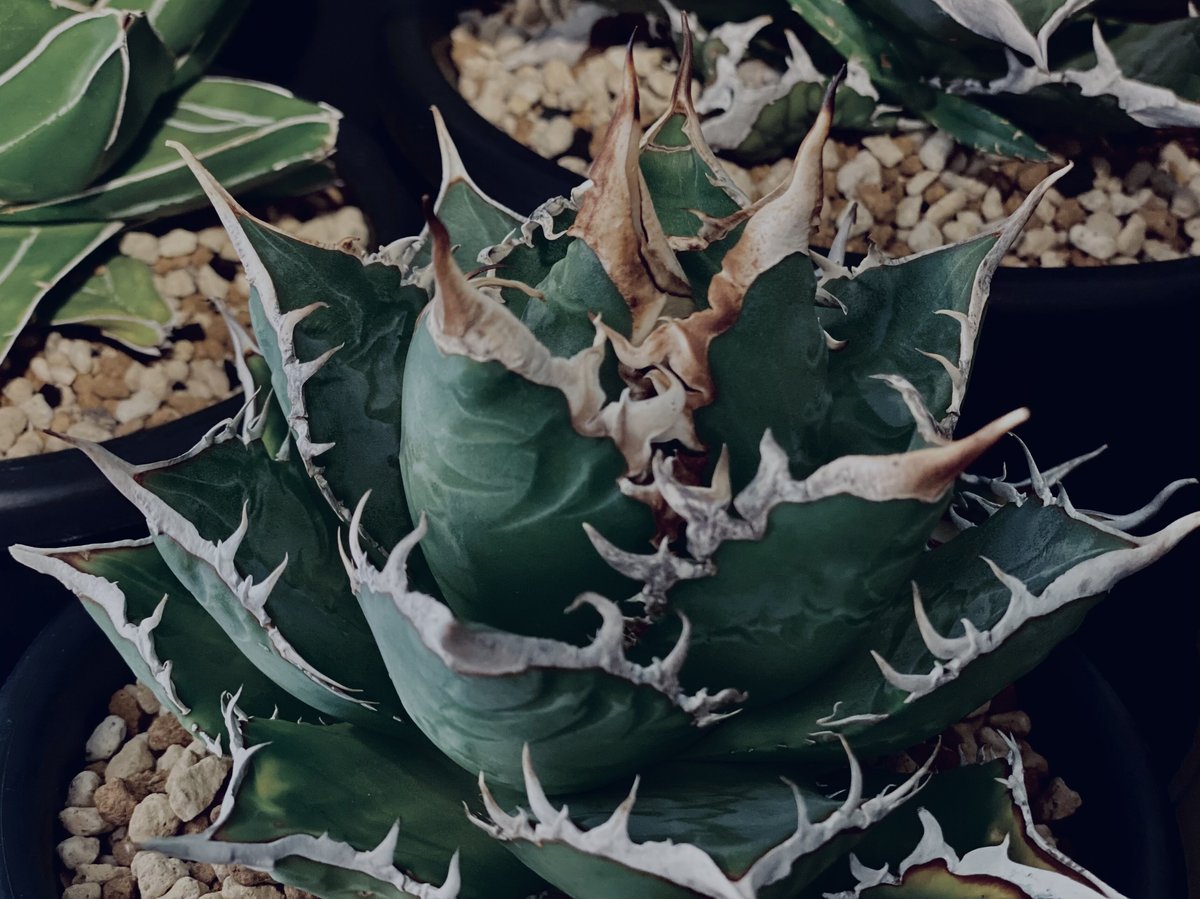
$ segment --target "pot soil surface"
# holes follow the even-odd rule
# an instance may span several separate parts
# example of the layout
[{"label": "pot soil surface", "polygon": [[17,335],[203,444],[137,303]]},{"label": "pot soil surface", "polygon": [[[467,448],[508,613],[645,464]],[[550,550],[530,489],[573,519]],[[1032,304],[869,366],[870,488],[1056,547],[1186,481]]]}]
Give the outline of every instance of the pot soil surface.
[{"label": "pot soil surface", "polygon": [[[155,223],[146,230],[126,232],[118,242],[119,253],[150,266],[158,292],[172,308],[174,317],[159,357],[136,353],[88,328],[27,329],[0,372],[0,461],[69,448],[49,431],[98,442],[169,422],[230,397],[238,389],[231,365],[232,343],[222,318],[211,301],[219,300],[248,328],[248,284],[224,229],[214,223],[215,216],[206,212]],[[345,204],[340,190],[329,188],[313,195],[251,210],[283,230],[314,242],[332,245],[348,238],[365,241],[369,233],[360,209]]]},{"label": "pot soil surface", "polygon": [[[1165,139],[1151,131],[1135,145],[1106,147],[1104,155],[1084,156],[1078,146],[1064,145],[1064,154],[1051,163],[1008,159],[957,147],[946,132],[922,130],[893,135],[843,136],[825,143],[825,195],[817,243],[828,247],[847,204],[858,203],[848,250],[865,254],[869,241],[891,256],[901,256],[969,238],[1016,209],[1034,185],[1072,158],[1076,169],[1049,191],[1006,265],[1022,267],[1098,266],[1169,260],[1200,254],[1200,151],[1194,138]],[[481,116],[529,148],[582,176],[610,118],[619,90],[630,24],[591,27],[592,43],[563,26],[582,5],[572,0],[553,3],[515,0],[490,13],[469,10],[449,35],[459,92]],[[635,34],[634,61],[642,80],[641,111],[643,125],[654,121],[667,107],[678,64],[674,47],[645,42],[649,29],[640,26]],[[785,179],[791,159],[745,168],[723,159],[736,183],[754,200]],[[693,83],[693,97],[700,97],[701,85]],[[613,45],[597,45],[607,37]]]}]

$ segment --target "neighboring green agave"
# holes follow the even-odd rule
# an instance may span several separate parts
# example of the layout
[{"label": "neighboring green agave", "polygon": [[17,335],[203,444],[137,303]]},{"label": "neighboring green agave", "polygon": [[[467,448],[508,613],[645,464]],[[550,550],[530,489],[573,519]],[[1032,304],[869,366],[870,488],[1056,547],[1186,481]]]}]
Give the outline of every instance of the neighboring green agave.
[{"label": "neighboring green agave", "polygon": [[1146,538],[1127,534],[1154,509],[1120,519],[1074,510],[1059,482],[1073,462],[1016,484],[962,475],[969,464],[1027,415],[1022,409],[954,441],[992,274],[1053,177],[999,230],[929,253],[844,267],[840,243],[827,258],[807,248],[821,194],[821,149],[832,118],[832,88],[784,186],[748,206],[701,140],[684,67],[670,111],[642,135],[631,60],[624,94],[586,186],[522,219],[479,194],[440,125],[446,174],[426,232],[370,255],[306,244],[254,219],[181,147],[245,261],[260,357],[235,325],[247,405],[181,458],[134,467],[97,445],[74,441],[147,517],[150,539],[56,550],[13,547],[14,557],[73,588],[140,678],[209,746],[232,753],[233,774],[218,817],[205,832],[152,844],[189,859],[246,864],[324,896],[523,897],[555,885],[575,897],[749,897],[973,894],[980,875],[1007,895],[1112,896],[1116,893],[1048,847],[1032,828],[1017,749],[1005,760],[902,779],[857,763],[935,736],[1036,664],[1114,582],[1154,561],[1200,524],[1198,512]]},{"label": "neighboring green agave", "polygon": [[[272,85],[220,77],[199,78],[247,6],[247,0],[107,0],[92,3],[51,0],[6,0],[0,15],[0,247],[0,363],[41,302],[90,255],[125,226],[202,206],[205,198],[165,140],[184,140],[233,189],[248,189],[286,178],[292,191],[312,190],[327,174],[317,166],[333,151],[340,114],[326,105],[306,102]],[[87,323],[141,352],[157,353],[174,313],[157,293],[147,266],[109,252],[107,269],[74,291],[62,286],[53,295],[52,325]]]},{"label": "neighboring green agave", "polygon": [[[1200,18],[1186,16],[1184,3],[1106,4],[1075,0],[789,0],[752,0],[720,6],[694,0],[678,4],[712,25],[698,54],[706,86],[696,106],[707,115],[704,132],[711,145],[750,161],[779,158],[797,144],[815,114],[830,73],[844,59],[851,69],[836,125],[874,131],[929,123],[947,132],[963,145],[1008,156],[1048,159],[1040,140],[1065,134],[1104,135],[1134,128],[1200,128]],[[677,26],[680,14],[665,2]]]}]

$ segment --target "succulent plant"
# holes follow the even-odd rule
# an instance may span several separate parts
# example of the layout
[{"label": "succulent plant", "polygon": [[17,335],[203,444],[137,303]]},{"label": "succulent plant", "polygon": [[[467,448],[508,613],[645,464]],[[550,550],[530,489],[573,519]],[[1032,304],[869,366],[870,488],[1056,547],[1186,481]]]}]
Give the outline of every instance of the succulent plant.
[{"label": "succulent plant", "polygon": [[187,150],[178,148],[216,207],[248,271],[254,339],[235,326],[246,407],[179,458],[134,467],[96,444],[73,440],[147,517],[148,539],[62,549],[11,548],[15,558],[73,588],[135,672],[202,741],[234,762],[220,812],[205,831],[146,844],[189,859],[248,865],[323,896],[524,897],[554,885],[574,897],[906,896],[933,882],[944,895],[963,895],[980,874],[1006,893],[1064,897],[1117,895],[1050,847],[1032,827],[1016,743],[1003,759],[934,774],[930,764],[902,777],[858,763],[936,736],[1039,662],[1114,582],[1159,558],[1200,523],[1196,512],[1147,537],[1131,534],[1158,506],[1122,518],[1074,509],[1060,481],[1079,459],[1015,483],[963,472],[1027,414],[1021,409],[955,440],[992,274],[1054,175],[1001,227],[968,241],[895,261],[874,254],[852,271],[843,264],[844,233],[827,258],[807,248],[821,193],[821,149],[833,116],[832,87],[784,185],[749,205],[702,141],[684,66],[669,111],[643,135],[631,58],[623,97],[585,186],[521,219],[479,193],[440,123],[445,175],[425,232],[372,253],[306,244],[249,216]]},{"label": "succulent plant", "polygon": [[81,262],[126,225],[201,206],[205,198],[165,140],[185,140],[235,190],[291,178],[312,186],[315,165],[330,155],[336,137],[338,114],[329,107],[300,100],[277,87],[227,78],[197,80],[246,6],[246,0],[181,0],[78,3],[49,0],[13,0],[0,15],[0,105],[7,113],[0,127],[0,362],[41,301],[54,290],[51,323],[88,323],[143,352],[156,352],[173,313],[154,290],[146,267],[108,252],[107,261],[116,262],[125,291],[115,295],[104,271],[86,285],[61,284]]},{"label": "succulent plant", "polygon": [[[848,102],[841,103],[837,125],[871,131],[933,124],[964,145],[1008,156],[1047,159],[1041,139],[1066,135],[1103,135],[1136,128],[1200,128],[1200,21],[1182,3],[1122,4],[1072,0],[971,2],[967,0],[861,0],[791,0],[792,13],[760,2],[727,5],[715,20],[709,7],[680,3],[681,8],[696,11],[710,26],[698,56],[706,84],[697,107],[709,116],[703,127],[711,145],[751,161],[779,158],[797,144],[817,111],[824,86],[843,58],[850,68]],[[664,3],[678,27],[680,12]]]}]

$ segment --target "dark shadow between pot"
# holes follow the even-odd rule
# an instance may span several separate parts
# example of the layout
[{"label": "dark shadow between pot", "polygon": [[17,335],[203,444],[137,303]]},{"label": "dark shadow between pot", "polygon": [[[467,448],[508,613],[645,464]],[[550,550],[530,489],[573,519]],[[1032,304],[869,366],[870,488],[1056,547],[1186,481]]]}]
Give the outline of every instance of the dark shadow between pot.
[{"label": "dark shadow between pot", "polygon": [[[1138,899],[1176,899],[1183,894],[1182,854],[1167,808],[1164,790],[1151,774],[1145,748],[1126,709],[1074,644],[1061,645],[1039,668],[1019,682],[1020,703],[1033,718],[1035,747],[1050,759],[1053,771],[1084,796],[1083,809],[1058,829],[1071,842],[1076,859],[1119,890]],[[0,692],[0,899],[58,899],[61,890],[54,872],[54,847],[63,837],[56,820],[70,778],[82,768],[83,745],[92,728],[105,716],[108,696],[131,677],[123,662],[82,608],[73,604],[61,612],[32,645]]]}]

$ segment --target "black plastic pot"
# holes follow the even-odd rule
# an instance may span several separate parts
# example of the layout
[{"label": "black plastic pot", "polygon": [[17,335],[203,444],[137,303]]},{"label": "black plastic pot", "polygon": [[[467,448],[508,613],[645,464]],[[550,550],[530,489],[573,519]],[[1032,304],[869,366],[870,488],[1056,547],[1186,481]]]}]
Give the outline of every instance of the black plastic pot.
[{"label": "black plastic pot", "polygon": [[[1141,506],[1171,479],[1200,476],[1200,257],[1162,263],[1077,269],[1001,269],[994,278],[986,324],[960,431],[964,433],[1019,405],[1031,406],[1033,417],[1020,433],[1044,468],[1107,444],[1107,453],[1070,476],[1071,497],[1078,507],[1125,513]],[[440,165],[429,105],[439,108],[470,172],[484,191],[519,212],[527,212],[546,198],[567,193],[580,177],[526,149],[477,114],[454,88],[448,34],[464,1],[392,0],[384,33],[387,58],[380,111],[397,152],[432,191],[438,182]],[[1200,710],[1200,604],[1193,602],[1200,579],[1200,559],[1194,538],[1161,563],[1118,588],[1090,619],[1080,638],[1146,734],[1154,733],[1153,764],[1161,780],[1168,780],[1189,747]],[[998,472],[1002,457],[1011,472],[1024,472],[1023,458],[1015,444],[987,458]],[[1194,488],[1173,500],[1162,518],[1198,507],[1200,489]]]},{"label": "black plastic pot", "polygon": [[[1153,778],[1144,746],[1123,706],[1075,646],[1069,643],[1059,648],[1042,666],[1019,683],[1021,702],[1035,720],[1035,744],[1051,761],[1055,771],[1084,796],[1084,809],[1058,829],[1080,862],[1121,891],[1138,899],[1176,899],[1183,894],[1182,858],[1162,789]],[[0,692],[0,899],[58,899],[60,891],[54,872],[54,846],[63,837],[55,822],[70,778],[81,768],[83,742],[104,713],[109,694],[129,679],[129,672],[101,632],[76,604],[63,611],[30,648]]]}]

